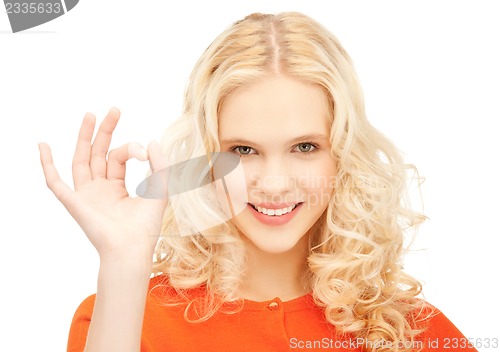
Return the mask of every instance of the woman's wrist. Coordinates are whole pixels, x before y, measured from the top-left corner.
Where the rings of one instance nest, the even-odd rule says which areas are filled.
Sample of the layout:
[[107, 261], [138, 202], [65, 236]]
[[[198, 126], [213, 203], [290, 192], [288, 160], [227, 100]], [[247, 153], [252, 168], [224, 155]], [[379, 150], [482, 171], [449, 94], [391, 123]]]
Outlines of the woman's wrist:
[[120, 252], [113, 255], [102, 256], [99, 270], [96, 299], [87, 342], [87, 351], [138, 351], [140, 344], [145, 305], [152, 265], [152, 257], [145, 256], [142, 252]]
[[133, 247], [125, 249], [112, 251], [99, 255], [100, 259], [100, 269], [106, 269], [119, 271], [131, 272], [139, 274], [147, 272], [150, 275], [153, 263], [153, 252], [148, 248]]

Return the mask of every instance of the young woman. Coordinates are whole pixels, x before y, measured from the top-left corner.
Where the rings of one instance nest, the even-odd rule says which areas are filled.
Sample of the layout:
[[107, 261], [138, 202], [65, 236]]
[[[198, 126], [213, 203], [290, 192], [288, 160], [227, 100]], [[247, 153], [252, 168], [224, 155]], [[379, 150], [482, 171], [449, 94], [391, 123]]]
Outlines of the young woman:
[[[443, 314], [419, 298], [422, 284], [402, 271], [403, 234], [425, 219], [405, 205], [407, 168], [395, 147], [366, 120], [362, 93], [350, 59], [336, 38], [311, 18], [298, 13], [283, 13], [275, 15], [253, 14], [233, 24], [210, 45], [195, 66], [185, 96], [184, 115], [165, 134], [162, 146], [152, 141], [146, 150], [133, 142], [108, 152], [112, 135], [119, 118], [119, 110], [112, 108], [92, 141], [96, 117], [87, 113], [80, 129], [73, 165], [74, 192], [58, 178], [48, 145], [40, 144], [41, 161], [48, 185], [82, 228], [101, 256], [97, 292], [80, 305], [71, 324], [68, 351], [282, 351], [296, 350], [383, 351], [425, 351], [446, 349], [475, 351], [472, 345]], [[149, 160], [154, 176], [170, 165], [206, 155], [209, 163], [215, 151], [237, 156], [243, 172], [216, 176], [210, 168], [199, 173], [187, 165], [160, 179], [170, 184], [195, 176], [204, 189], [183, 194], [160, 193], [168, 187], [155, 187], [159, 197], [129, 197], [124, 182], [127, 159]]]

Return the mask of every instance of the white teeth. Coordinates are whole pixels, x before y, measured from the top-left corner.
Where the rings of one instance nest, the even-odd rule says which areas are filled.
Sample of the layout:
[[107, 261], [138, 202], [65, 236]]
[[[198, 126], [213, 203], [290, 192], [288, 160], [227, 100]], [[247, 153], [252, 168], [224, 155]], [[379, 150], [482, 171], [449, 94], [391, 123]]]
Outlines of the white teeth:
[[258, 212], [271, 216], [280, 216], [290, 212], [297, 206], [295, 205], [280, 209], [267, 209], [259, 206], [255, 206]]

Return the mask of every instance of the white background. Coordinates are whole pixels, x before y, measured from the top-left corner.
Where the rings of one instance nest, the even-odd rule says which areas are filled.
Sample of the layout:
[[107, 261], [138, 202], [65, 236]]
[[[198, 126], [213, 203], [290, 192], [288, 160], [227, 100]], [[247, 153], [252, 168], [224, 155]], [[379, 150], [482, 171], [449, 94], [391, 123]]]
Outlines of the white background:
[[[78, 129], [85, 112], [94, 112], [100, 121], [111, 106], [117, 106], [123, 113], [111, 147], [133, 140], [146, 144], [152, 139], [160, 139], [164, 128], [180, 114], [183, 91], [192, 66], [203, 51], [219, 33], [233, 22], [252, 12], [302, 11], [322, 23], [338, 37], [353, 59], [366, 95], [367, 110], [370, 120], [400, 147], [408, 162], [416, 164], [426, 181], [422, 187], [425, 213], [430, 219], [419, 231], [414, 253], [408, 256], [407, 271], [423, 281], [426, 298], [445, 313], [468, 338], [500, 338], [498, 318], [499, 216], [499, 138], [500, 26], [496, 1], [332, 1], [298, 2], [263, 1], [203, 2], [183, 1], [170, 6], [167, 1], [82, 0], [73, 10], [58, 19], [24, 32], [12, 34], [4, 9], [0, 6], [0, 136], [2, 163], [0, 178], [2, 190], [0, 253], [1, 286], [0, 317], [3, 328], [0, 332], [0, 351], [59, 350], [65, 350], [69, 326], [76, 307], [87, 296], [95, 292], [98, 263], [96, 252], [76, 223], [46, 187], [39, 161], [37, 142], [49, 142], [60, 174], [71, 186], [71, 161]], [[132, 160], [128, 182], [132, 192], [147, 170], [147, 164]]]

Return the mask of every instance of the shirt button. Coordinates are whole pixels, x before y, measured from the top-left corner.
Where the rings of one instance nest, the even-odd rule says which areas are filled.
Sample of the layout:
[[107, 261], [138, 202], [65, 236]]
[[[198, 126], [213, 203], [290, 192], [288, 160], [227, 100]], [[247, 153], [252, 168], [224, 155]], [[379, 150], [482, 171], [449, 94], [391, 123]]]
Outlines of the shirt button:
[[269, 309], [275, 311], [273, 310], [277, 310], [279, 308], [279, 304], [277, 302], [273, 301], [274, 302], [271, 302], [268, 306]]

